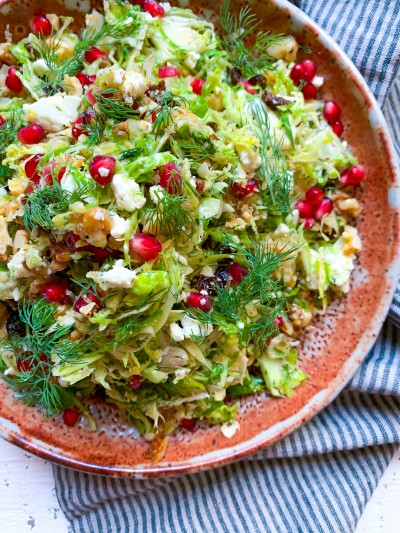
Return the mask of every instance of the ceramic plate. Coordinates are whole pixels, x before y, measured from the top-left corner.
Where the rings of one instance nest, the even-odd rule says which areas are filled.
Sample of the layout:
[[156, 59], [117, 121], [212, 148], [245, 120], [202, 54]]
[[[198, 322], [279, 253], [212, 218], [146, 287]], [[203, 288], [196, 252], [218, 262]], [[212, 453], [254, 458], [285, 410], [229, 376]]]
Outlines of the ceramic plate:
[[[95, 404], [91, 407], [99, 423], [99, 430], [93, 433], [85, 420], [73, 428], [66, 427], [61, 420], [44, 419], [35, 408], [28, 408], [13, 398], [13, 394], [4, 384], [0, 384], [0, 433], [6, 439], [37, 455], [66, 466], [94, 473], [143, 477], [170, 475], [213, 467], [244, 457], [273, 443], [309, 420], [338, 394], [366, 356], [380, 329], [389, 306], [398, 272], [399, 226], [399, 181], [393, 150], [382, 114], [361, 76], [351, 62], [327, 34], [298, 9], [285, 0], [264, 0], [250, 3], [265, 28], [277, 33], [292, 33], [300, 43], [312, 49], [312, 56], [318, 67], [318, 73], [324, 76], [323, 99], [336, 99], [342, 108], [345, 125], [344, 137], [353, 148], [355, 155], [366, 169], [367, 179], [361, 194], [364, 210], [358, 224], [363, 246], [350, 292], [344, 300], [330, 307], [325, 317], [304, 338], [300, 352], [301, 369], [310, 377], [289, 399], [272, 399], [264, 395], [243, 401], [239, 418], [241, 428], [229, 441], [221, 433], [219, 427], [201, 428], [193, 434], [179, 433], [171, 438], [166, 457], [155, 465], [143, 457], [147, 445], [130, 425], [110, 406]], [[0, 28], [8, 23], [16, 40], [27, 32], [27, 24], [33, 13], [39, 11], [62, 14], [72, 7], [89, 8], [90, 1], [45, 2], [0, 0]], [[219, 1], [186, 1], [185, 5], [209, 18], [219, 12]], [[232, 1], [232, 7], [239, 10], [246, 2]], [[80, 17], [76, 8], [71, 15]]]

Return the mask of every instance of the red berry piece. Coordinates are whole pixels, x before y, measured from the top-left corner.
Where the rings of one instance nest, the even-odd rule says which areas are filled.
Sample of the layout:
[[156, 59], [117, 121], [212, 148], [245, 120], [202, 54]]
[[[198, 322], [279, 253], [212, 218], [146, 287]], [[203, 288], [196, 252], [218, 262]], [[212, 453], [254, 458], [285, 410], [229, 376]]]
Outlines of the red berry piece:
[[163, 17], [165, 12], [164, 8], [159, 3], [154, 0], [144, 0], [143, 3], [143, 7], [144, 11], [149, 13], [154, 17]]
[[314, 226], [315, 222], [315, 219], [313, 218], [306, 218], [304, 224], [305, 229], [310, 229]]
[[5, 123], [5, 122], [4, 118], [0, 115], [0, 129]]
[[80, 416], [79, 412], [74, 409], [66, 409], [63, 413], [63, 420], [66, 425], [70, 427], [74, 427], [77, 422]]
[[44, 154], [35, 154], [37, 155], [30, 156], [28, 160], [26, 162], [24, 168], [27, 178], [37, 185], [39, 184], [40, 180], [41, 177], [39, 172], [37, 171], [37, 167], [40, 161]]
[[171, 78], [176, 77], [180, 78], [181, 76], [180, 72], [179, 71], [176, 67], [167, 65], [159, 68], [158, 73], [158, 77], [161, 78]]
[[139, 389], [143, 381], [143, 378], [139, 375], [132, 375], [128, 380], [128, 387], [133, 390], [135, 390]]
[[137, 233], [129, 242], [130, 249], [138, 255], [142, 260], [146, 261], [155, 260], [159, 254], [162, 250], [162, 246], [160, 242], [154, 237], [148, 234], [142, 233]]
[[161, 169], [160, 176], [160, 186], [166, 190], [169, 194], [173, 194], [179, 192], [182, 181], [182, 177], [179, 169], [173, 162], [169, 162]]
[[304, 98], [306, 101], [311, 100], [316, 98], [317, 94], [317, 89], [313, 84], [309, 82], [305, 82], [303, 86], [302, 91]]
[[340, 184], [346, 186], [353, 185], [355, 186], [361, 184], [365, 179], [365, 172], [363, 167], [359, 165], [354, 165], [342, 173], [340, 180]]
[[322, 190], [320, 188], [316, 187], [311, 187], [306, 193], [306, 201], [310, 204], [314, 206], [319, 206], [321, 203], [323, 199], [324, 194]]
[[234, 284], [238, 284], [241, 283], [248, 273], [246, 269], [241, 265], [238, 263], [234, 262], [230, 265], [229, 270], [229, 274]]
[[91, 316], [95, 313], [99, 311], [102, 307], [101, 301], [95, 294], [91, 293], [85, 293], [76, 300], [74, 307], [77, 312], [81, 312], [81, 309], [87, 305], [91, 303], [92, 303], [96, 304], [92, 307], [92, 309], [89, 313], [85, 313]]
[[197, 308], [205, 312], [209, 312], [212, 308], [212, 303], [209, 297], [199, 292], [193, 292], [188, 295], [186, 302], [187, 305], [192, 308]]
[[116, 158], [109, 156], [96, 155], [91, 161], [89, 165], [89, 172], [92, 178], [102, 187], [110, 183], [114, 174], [116, 166]]
[[237, 182], [233, 183], [231, 189], [234, 196], [241, 199], [245, 197], [253, 194], [259, 191], [258, 186], [257, 180], [253, 178], [247, 180], [247, 182]]
[[311, 82], [314, 78], [316, 74], [316, 66], [313, 60], [308, 59], [303, 61], [302, 60], [301, 64], [303, 68], [303, 77], [302, 79], [307, 82]]
[[20, 71], [15, 67], [12, 67], [8, 70], [5, 82], [6, 87], [11, 91], [16, 94], [20, 93], [23, 89], [23, 85], [21, 80], [16, 73]]
[[195, 78], [190, 84], [194, 93], [200, 96], [202, 92], [202, 89], [204, 85], [206, 82], [206, 80], [199, 78]]
[[250, 94], [254, 95], [258, 93], [258, 90], [253, 87], [248, 81], [244, 80], [243, 80], [242, 84], [245, 90]]
[[80, 72], [76, 74], [76, 76], [80, 82], [83, 88], [85, 88], [91, 85], [95, 82], [96, 78], [96, 75], [88, 75], [82, 72]]
[[324, 217], [322, 216], [328, 215], [332, 212], [333, 208], [333, 204], [331, 199], [326, 197], [325, 197], [318, 208], [315, 213], [315, 219], [320, 220]]
[[94, 96], [93, 95], [93, 88], [91, 88], [86, 91], [85, 96], [88, 101], [91, 105], [95, 105], [96, 104], [96, 100]]
[[41, 296], [45, 300], [50, 303], [56, 303], [63, 304], [67, 298], [66, 292], [68, 288], [67, 284], [60, 282], [50, 282], [43, 286], [40, 292]]
[[65, 241], [70, 251], [74, 252], [79, 250], [79, 247], [76, 246], [76, 244], [80, 239], [80, 237], [72, 232], [70, 232], [67, 236]]
[[340, 137], [341, 137], [342, 133], [343, 133], [344, 129], [343, 123], [340, 121], [334, 122], [336, 123], [331, 124], [332, 129], [337, 136]]
[[94, 119], [95, 113], [93, 108], [89, 108], [81, 114], [72, 124], [72, 136], [76, 139], [78, 139], [80, 135], [84, 134], [88, 137], [89, 133], [84, 126], [90, 123]]
[[45, 163], [42, 168], [41, 173], [44, 178], [47, 185], [51, 185], [53, 182], [53, 174], [55, 170], [58, 165], [55, 161], [50, 161], [46, 163]]
[[94, 46], [93, 46], [87, 50], [84, 55], [85, 59], [86, 62], [90, 64], [100, 59], [107, 60], [109, 59], [108, 55], [100, 49]]
[[333, 124], [338, 121], [339, 121], [341, 114], [341, 109], [339, 105], [334, 101], [326, 101], [323, 108], [323, 115], [325, 119], [329, 124]]
[[31, 124], [24, 127], [19, 130], [17, 135], [20, 142], [26, 145], [38, 144], [44, 139], [45, 135], [44, 129], [41, 125], [37, 124]]
[[274, 320], [273, 322], [277, 325], [278, 328], [280, 328], [284, 325], [284, 321], [282, 317], [283, 316], [278, 315]]
[[305, 69], [302, 63], [296, 63], [293, 67], [290, 73], [290, 77], [296, 86], [300, 85], [301, 81], [305, 80]]
[[33, 367], [32, 366], [30, 361], [26, 359], [20, 358], [18, 358], [17, 361], [17, 369], [19, 373], [27, 372], [31, 371]]
[[104, 263], [109, 257], [115, 257], [119, 254], [117, 250], [111, 250], [107, 248], [102, 248], [94, 246], [89, 244], [85, 246], [78, 249], [78, 251], [86, 251], [92, 253], [92, 261], [99, 263]]
[[46, 36], [50, 35], [52, 31], [52, 26], [49, 20], [46, 16], [42, 14], [35, 15], [31, 22], [31, 26], [32, 32], [38, 35], [40, 34]]
[[181, 424], [184, 429], [190, 432], [194, 432], [196, 428], [196, 419], [190, 419], [184, 418], [186, 419], [182, 419]]
[[313, 217], [314, 213], [314, 206], [312, 205], [308, 202], [303, 200], [299, 200], [295, 205], [296, 209], [298, 209], [301, 218], [309, 218]]

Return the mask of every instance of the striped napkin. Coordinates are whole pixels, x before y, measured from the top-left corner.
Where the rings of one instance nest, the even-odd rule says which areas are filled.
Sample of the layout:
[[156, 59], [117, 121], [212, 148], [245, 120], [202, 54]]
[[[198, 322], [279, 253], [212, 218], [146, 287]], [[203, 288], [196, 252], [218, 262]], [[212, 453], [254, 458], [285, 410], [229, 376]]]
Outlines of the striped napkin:
[[[354, 531], [365, 506], [400, 441], [400, 359], [399, 355], [400, 289], [399, 284], [386, 325], [363, 365], [340, 396], [328, 407], [303, 427], [274, 445], [240, 462], [202, 473], [154, 480], [115, 479], [83, 474], [54, 465], [57, 496], [74, 532], [94, 533], [135, 532], [186, 532], [191, 533], [226, 532], [279, 533], [316, 532], [349, 533]], [[300, 0], [293, 2], [327, 30], [354, 61], [366, 79], [383, 108], [394, 138], [397, 142], [396, 149], [400, 156], [400, 81], [398, 74], [400, 63], [400, 2], [396, 0]]]

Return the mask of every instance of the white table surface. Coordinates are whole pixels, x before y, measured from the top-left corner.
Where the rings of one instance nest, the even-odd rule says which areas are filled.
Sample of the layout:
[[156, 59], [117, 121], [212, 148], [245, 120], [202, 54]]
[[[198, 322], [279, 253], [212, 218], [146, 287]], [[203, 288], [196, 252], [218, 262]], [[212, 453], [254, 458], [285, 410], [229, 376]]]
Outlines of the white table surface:
[[[16, 447], [0, 439], [0, 529], [5, 533], [68, 533], [68, 523], [59, 506], [55, 493], [54, 483], [51, 466], [48, 462], [31, 455]], [[399, 448], [367, 506], [358, 526], [356, 533], [395, 533], [399, 532], [400, 482], [400, 448]]]

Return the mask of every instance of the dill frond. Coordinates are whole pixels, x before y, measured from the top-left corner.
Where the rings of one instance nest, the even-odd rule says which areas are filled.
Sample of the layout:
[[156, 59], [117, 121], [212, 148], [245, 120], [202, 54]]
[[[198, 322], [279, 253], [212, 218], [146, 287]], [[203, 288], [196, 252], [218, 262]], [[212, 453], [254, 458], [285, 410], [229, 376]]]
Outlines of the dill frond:
[[119, 159], [122, 160], [132, 160], [136, 159], [141, 156], [144, 152], [144, 148], [133, 148], [124, 151], [119, 155]]
[[188, 202], [186, 197], [181, 195], [170, 194], [166, 191], [160, 189], [153, 191], [157, 198], [157, 205], [153, 208], [146, 210], [144, 214], [144, 222], [150, 233], [161, 233], [167, 238], [173, 238], [182, 235], [191, 235], [194, 223], [194, 219], [192, 214], [188, 208]]
[[273, 63], [277, 60], [268, 54], [267, 49], [271, 46], [279, 42], [283, 39], [283, 35], [272, 35], [268, 32], [258, 31], [258, 27], [261, 22], [248, 6], [241, 9], [238, 15], [230, 13], [230, 0], [224, 0], [221, 8], [220, 17], [220, 23], [223, 30], [222, 41], [229, 53], [232, 64], [241, 70], [244, 77], [250, 77], [259, 74], [268, 69], [272, 69]]
[[254, 122], [253, 124], [254, 132], [259, 139], [260, 143], [261, 166], [258, 170], [258, 174], [261, 179], [260, 186], [263, 192], [265, 206], [276, 212], [286, 214], [291, 211], [291, 207], [290, 196], [292, 191], [293, 181], [293, 174], [287, 169], [286, 159], [282, 153], [283, 138], [278, 142], [274, 131], [270, 128], [270, 124], [267, 111], [260, 102], [252, 106]]
[[11, 168], [7, 165], [3, 165], [2, 161], [5, 159], [5, 151], [8, 146], [13, 143], [16, 142], [18, 130], [21, 128], [22, 124], [21, 118], [17, 112], [13, 111], [9, 119], [4, 124], [0, 126], [0, 184], [5, 184], [5, 180], [11, 177], [13, 172]]
[[216, 152], [216, 150], [210, 138], [206, 134], [199, 132], [190, 133], [190, 131], [185, 131], [176, 136], [171, 141], [171, 145], [176, 147], [181, 153], [179, 154], [182, 159], [186, 158], [194, 162], [201, 162], [214, 156]]
[[132, 118], [137, 118], [139, 114], [137, 110], [133, 109], [129, 103], [119, 99], [116, 96], [118, 92], [114, 89], [107, 89], [100, 93], [94, 93], [93, 95], [96, 101], [98, 108], [97, 113], [108, 119], [110, 119], [115, 123], [123, 122]]
[[172, 111], [186, 105], [187, 101], [184, 97], [179, 96], [175, 96], [169, 91], [165, 91], [160, 98], [159, 105], [152, 111], [152, 115], [156, 117], [155, 118], [153, 125], [152, 131], [158, 136], [167, 126], [173, 122]]

